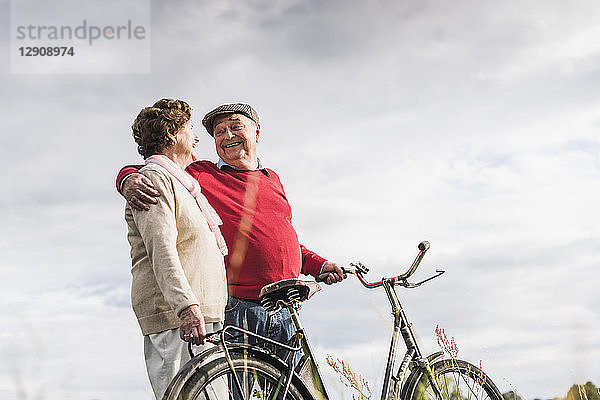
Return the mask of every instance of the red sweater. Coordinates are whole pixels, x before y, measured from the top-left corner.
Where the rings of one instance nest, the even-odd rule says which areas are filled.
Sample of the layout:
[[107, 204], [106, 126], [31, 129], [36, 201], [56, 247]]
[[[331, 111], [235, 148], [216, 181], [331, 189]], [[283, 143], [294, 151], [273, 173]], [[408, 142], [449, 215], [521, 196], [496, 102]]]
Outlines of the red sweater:
[[[200, 183], [202, 192], [224, 222], [221, 229], [229, 250], [225, 260], [229, 294], [240, 298], [258, 300], [258, 294], [264, 285], [284, 279], [297, 278], [300, 273], [317, 276], [326, 260], [299, 244], [298, 238], [291, 222], [292, 216], [291, 209], [278, 176], [274, 171], [267, 169], [252, 171], [236, 170], [228, 166], [219, 169], [214, 163], [207, 161], [198, 161], [189, 165], [186, 170]], [[126, 166], [117, 175], [117, 188], [125, 176], [138, 170], [142, 166]]]

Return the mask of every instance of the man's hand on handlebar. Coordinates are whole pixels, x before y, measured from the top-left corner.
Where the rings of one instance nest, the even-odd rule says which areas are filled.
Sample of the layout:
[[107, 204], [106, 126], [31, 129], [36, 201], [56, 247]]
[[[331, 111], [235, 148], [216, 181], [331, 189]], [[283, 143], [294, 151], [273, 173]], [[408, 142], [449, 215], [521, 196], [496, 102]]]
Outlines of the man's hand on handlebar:
[[154, 187], [151, 181], [143, 175], [138, 173], [133, 173], [125, 178], [123, 185], [122, 195], [131, 207], [137, 210], [148, 210], [150, 204], [156, 204], [157, 202], [156, 197], [160, 196], [160, 194]]
[[341, 269], [336, 263], [330, 261], [326, 261], [323, 265], [322, 271], [318, 278], [318, 280], [323, 282], [328, 285], [340, 282], [348, 276]]

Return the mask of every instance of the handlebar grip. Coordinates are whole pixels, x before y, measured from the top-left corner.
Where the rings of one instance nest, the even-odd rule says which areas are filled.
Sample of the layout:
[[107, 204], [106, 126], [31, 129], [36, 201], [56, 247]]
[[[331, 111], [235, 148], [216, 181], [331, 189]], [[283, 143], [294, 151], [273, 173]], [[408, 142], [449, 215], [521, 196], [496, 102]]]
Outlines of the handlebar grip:
[[423, 252], [427, 251], [430, 247], [430, 243], [427, 241], [423, 241], [418, 245], [418, 249]]
[[[319, 275], [315, 278], [316, 282], [324, 282], [327, 278], [331, 272], [326, 272]], [[343, 273], [347, 275], [348, 271], [346, 268], [342, 267], [340, 267]]]
[[316, 282], [324, 282], [329, 275], [329, 272], [326, 272], [321, 274], [316, 277], [315, 278]]

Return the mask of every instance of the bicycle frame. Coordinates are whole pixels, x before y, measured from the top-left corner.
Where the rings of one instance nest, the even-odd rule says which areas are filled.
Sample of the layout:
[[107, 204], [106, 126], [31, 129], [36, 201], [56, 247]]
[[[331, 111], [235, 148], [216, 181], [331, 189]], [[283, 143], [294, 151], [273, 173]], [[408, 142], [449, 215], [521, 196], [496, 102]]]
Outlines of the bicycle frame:
[[[415, 363], [419, 367], [423, 369], [429, 378], [436, 395], [441, 399], [441, 393], [433, 374], [430, 366], [433, 361], [443, 355], [441, 351], [429, 357], [423, 357], [412, 328], [403, 309], [396, 292], [394, 279], [382, 279], [383, 285], [391, 305], [394, 318], [394, 327], [390, 343], [386, 367], [381, 396], [381, 400], [386, 400], [394, 398], [398, 398], [407, 371], [411, 362]], [[398, 369], [396, 375], [392, 375], [398, 348], [398, 339], [401, 334], [407, 349]]]
[[290, 304], [287, 307], [289, 311], [296, 330], [296, 332], [292, 340], [294, 342], [299, 343], [303, 351], [303, 355], [298, 364], [294, 370], [307, 387], [315, 399], [316, 400], [325, 400], [329, 399], [326, 389], [319, 371], [319, 367], [315, 360], [304, 330], [301, 323], [297, 312], [297, 308]]

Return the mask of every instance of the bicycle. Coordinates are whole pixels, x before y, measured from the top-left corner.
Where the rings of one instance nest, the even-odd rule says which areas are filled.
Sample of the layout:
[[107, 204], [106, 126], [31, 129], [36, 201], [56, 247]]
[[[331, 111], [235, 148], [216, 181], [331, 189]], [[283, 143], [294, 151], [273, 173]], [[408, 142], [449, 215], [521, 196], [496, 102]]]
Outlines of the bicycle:
[[[297, 332], [288, 343], [280, 343], [237, 327], [228, 326], [206, 338], [217, 346], [195, 356], [189, 346], [192, 358], [181, 370], [171, 383], [163, 399], [241, 399], [245, 400], [256, 399], [325, 400], [330, 399], [298, 315], [300, 304], [314, 295], [320, 288], [317, 282], [291, 279], [266, 285], [261, 291], [261, 304], [271, 313], [283, 307], [288, 308]], [[391, 305], [394, 322], [380, 400], [424, 400], [429, 399], [446, 400], [477, 399], [503, 400], [502, 395], [490, 378], [479, 368], [465, 361], [454, 358], [445, 359], [443, 350], [424, 357], [419, 347], [411, 326], [401, 305], [396, 291], [396, 287], [415, 288], [441, 275], [446, 271], [438, 269], [435, 275], [413, 284], [407, 280], [414, 274], [430, 245], [425, 241], [418, 245], [419, 253], [407, 271], [392, 278], [383, 278], [377, 282], [369, 282], [364, 279], [369, 269], [360, 263], [350, 264], [351, 268], [344, 268], [344, 272], [356, 276], [363, 286], [369, 289], [383, 287]], [[394, 374], [399, 340], [401, 336], [406, 346], [406, 352]], [[299, 362], [296, 354], [301, 354]]]

